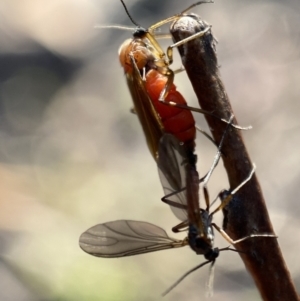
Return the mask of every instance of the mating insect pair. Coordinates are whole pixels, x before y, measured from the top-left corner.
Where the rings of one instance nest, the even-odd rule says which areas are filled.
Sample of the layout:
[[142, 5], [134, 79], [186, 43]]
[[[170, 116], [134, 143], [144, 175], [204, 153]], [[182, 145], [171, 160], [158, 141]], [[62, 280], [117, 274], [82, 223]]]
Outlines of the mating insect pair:
[[[206, 261], [184, 275], [176, 284], [194, 270], [211, 262], [212, 267], [221, 250], [233, 250], [229, 248], [218, 249], [213, 247], [214, 239], [213, 227], [231, 244], [234, 244], [248, 238], [261, 236], [274, 237], [270, 234], [256, 234], [234, 241], [222, 229], [212, 222], [213, 215], [225, 206], [233, 197], [234, 193], [251, 179], [254, 169], [246, 180], [228, 195], [214, 211], [210, 212], [210, 203], [206, 186], [208, 180], [220, 157], [222, 143], [220, 143], [218, 153], [210, 171], [203, 179], [206, 208], [201, 210], [199, 203], [199, 177], [195, 166], [196, 158], [194, 154], [195, 123], [190, 111], [194, 111], [214, 116], [209, 112], [187, 106], [184, 99], [173, 84], [174, 73], [169, 67], [172, 61], [172, 49], [187, 42], [187, 39], [169, 47], [166, 56], [156, 40], [154, 33], [155, 29], [167, 23], [178, 19], [189, 9], [203, 2], [198, 2], [180, 14], [160, 22], [145, 30], [138, 26], [133, 39], [124, 43], [120, 50], [120, 60], [125, 72], [128, 84], [134, 103], [134, 107], [142, 125], [150, 151], [157, 162], [162, 183], [166, 195], [162, 200], [170, 205], [172, 210], [182, 223], [174, 227], [172, 231], [177, 232], [188, 228], [188, 236], [183, 240], [171, 239], [162, 228], [145, 222], [122, 220], [95, 225], [80, 236], [80, 245], [83, 250], [92, 255], [103, 257], [118, 257], [134, 255], [189, 245], [198, 254], [205, 255]], [[209, 26], [205, 30], [192, 38], [197, 38], [203, 36], [211, 30]], [[230, 126], [242, 129], [241, 127], [231, 124], [231, 120], [221, 120]]]
[[[110, 258], [128, 256], [181, 247], [188, 245], [198, 254], [204, 255], [206, 261], [191, 270], [184, 275], [169, 289], [164, 293], [167, 293], [190, 273], [206, 264], [211, 262], [213, 266], [220, 252], [226, 250], [235, 250], [228, 247], [220, 249], [213, 247], [214, 241], [214, 233], [213, 228], [217, 230], [230, 244], [235, 244], [246, 239], [253, 237], [274, 237], [274, 235], [268, 234], [253, 234], [235, 241], [230, 238], [223, 229], [212, 222], [213, 215], [224, 207], [233, 197], [236, 192], [251, 179], [255, 169], [254, 167], [248, 178], [238, 187], [227, 195], [220, 205], [212, 212], [210, 212], [210, 203], [206, 186], [204, 186], [204, 192], [206, 205], [205, 209], [200, 208], [199, 201], [199, 183], [208, 181], [209, 176], [217, 164], [220, 157], [221, 144], [211, 169], [205, 177], [199, 181], [199, 176], [194, 164], [196, 160], [195, 155], [191, 152], [171, 134], [166, 134], [161, 138], [158, 150], [158, 158], [157, 163], [162, 184], [166, 194], [163, 201], [170, 205], [173, 213], [183, 222], [173, 228], [173, 233], [188, 229], [188, 235], [185, 239], [180, 240], [169, 237], [163, 229], [153, 224], [139, 221], [125, 220], [120, 220], [99, 224], [89, 229], [81, 235], [79, 242], [82, 249], [86, 252], [94, 256]], [[222, 142], [224, 138], [226, 133], [224, 133]]]

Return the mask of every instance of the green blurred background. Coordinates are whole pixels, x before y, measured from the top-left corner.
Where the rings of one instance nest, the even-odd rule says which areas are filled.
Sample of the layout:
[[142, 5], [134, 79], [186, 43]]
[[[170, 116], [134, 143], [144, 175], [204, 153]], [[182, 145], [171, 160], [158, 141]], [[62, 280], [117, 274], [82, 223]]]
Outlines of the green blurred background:
[[[180, 238], [185, 235], [172, 235], [169, 230], [178, 222], [168, 207], [161, 202], [162, 192], [155, 164], [146, 146], [137, 118], [129, 112], [132, 104], [117, 54], [119, 46], [132, 33], [113, 29], [94, 29], [94, 25], [121, 24], [131, 26], [119, 0], [36, 0], [20, 1], [2, 0], [0, 6], [0, 255], [0, 301], [105, 300], [161, 300], [160, 294], [189, 269], [203, 261], [202, 257], [195, 255], [188, 247], [184, 248], [119, 259], [100, 259], [85, 254], [78, 246], [79, 235], [93, 224], [120, 219], [128, 219], [152, 222], [166, 229], [171, 236]], [[300, 0], [274, 1], [226, 1], [216, 0], [216, 4], [207, 4], [192, 9], [211, 25], [218, 42], [217, 49], [221, 73], [236, 115], [241, 125], [253, 124], [253, 130], [243, 133], [253, 161], [257, 164], [257, 171], [275, 229], [287, 263], [296, 284], [300, 286], [299, 229], [300, 133]], [[238, 255], [229, 252], [221, 254], [215, 269], [214, 300], [251, 300], [260, 298]], [[194, 1], [164, 0], [126, 0], [126, 4], [133, 17], [145, 27], [180, 11]], [[201, 300], [205, 294], [205, 283], [209, 273], [206, 266], [190, 276], [163, 300]], [[200, 173], [205, 173], [213, 160], [215, 149], [205, 138], [199, 135], [197, 145]], [[221, 163], [208, 185], [212, 197], [229, 186]], [[176, 84], [191, 105], [198, 105], [184, 72], [176, 77]], [[217, 234], [216, 246], [223, 247], [228, 244]], [[202, 116], [197, 114], [197, 123], [203, 128], [207, 128]], [[179, 57], [175, 55], [174, 70], [181, 65]], [[222, 224], [222, 213], [215, 218], [217, 223]], [[163, 44], [166, 48], [172, 42], [164, 40]]]

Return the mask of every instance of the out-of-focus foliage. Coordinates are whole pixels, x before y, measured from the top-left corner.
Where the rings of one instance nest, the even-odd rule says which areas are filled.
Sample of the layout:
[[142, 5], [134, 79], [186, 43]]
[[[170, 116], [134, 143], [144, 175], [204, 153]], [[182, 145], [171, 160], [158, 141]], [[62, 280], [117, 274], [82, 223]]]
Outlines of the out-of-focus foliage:
[[[136, 117], [128, 111], [132, 105], [117, 55], [118, 47], [132, 33], [110, 29], [93, 29], [94, 25], [122, 24], [132, 26], [119, 0], [78, 0], [18, 1], [2, 0], [0, 7], [0, 231], [0, 299], [4, 301], [67, 300], [77, 301], [110, 300], [153, 300], [187, 270], [204, 260], [186, 248], [120, 259], [106, 259], [94, 258], [82, 252], [78, 246], [79, 234], [94, 224], [119, 219], [132, 219], [152, 222], [168, 230], [177, 223], [169, 208], [160, 201], [162, 193], [155, 164], [149, 153]], [[213, 32], [218, 40], [217, 49], [222, 76], [240, 125], [253, 124], [253, 130], [243, 133], [252, 158], [258, 167], [257, 171], [283, 252], [293, 277], [299, 279], [300, 264], [298, 260], [299, 240], [298, 234], [300, 162], [299, 152], [300, 132], [300, 2], [295, 0], [281, 1], [257, 1], [227, 0], [199, 6], [192, 10], [212, 25]], [[255, 300], [258, 295], [237, 254], [220, 255], [215, 272], [215, 300]], [[137, 22], [146, 27], [157, 21], [181, 11], [189, 3], [176, 0], [147, 0], [139, 1], [127, 0], [128, 8]], [[164, 300], [200, 300], [204, 294], [208, 268], [204, 268], [191, 275]], [[215, 148], [201, 136], [196, 140], [200, 174], [205, 174], [213, 160]], [[197, 104], [186, 74], [176, 75], [176, 84], [191, 105]], [[221, 163], [209, 184], [211, 196], [228, 185]], [[216, 244], [221, 247], [228, 245], [218, 236]], [[175, 56], [174, 69], [181, 65], [179, 58]], [[197, 117], [197, 122], [205, 128], [202, 115]], [[168, 46], [171, 41], [163, 41], [163, 45]], [[222, 217], [220, 212], [218, 224]]]

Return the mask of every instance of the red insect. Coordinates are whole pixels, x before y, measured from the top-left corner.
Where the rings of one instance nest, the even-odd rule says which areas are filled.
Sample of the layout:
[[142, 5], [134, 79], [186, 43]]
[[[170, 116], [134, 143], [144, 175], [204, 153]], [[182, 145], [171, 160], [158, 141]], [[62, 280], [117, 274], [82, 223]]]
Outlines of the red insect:
[[[187, 11], [193, 7], [202, 3], [209, 3], [212, 1], [204, 1], [198, 2], [192, 5], [179, 14], [161, 21], [153, 25], [149, 29], [144, 29], [135, 22], [129, 14], [123, 1], [121, 1], [130, 19], [137, 27], [133, 34], [133, 38], [125, 41], [121, 46], [119, 50], [119, 58], [124, 71], [134, 104], [134, 109], [137, 114], [145, 134], [148, 146], [153, 157], [157, 160], [158, 145], [161, 137], [165, 133], [173, 134], [179, 141], [187, 144], [189, 148], [194, 149], [196, 132], [194, 119], [191, 111], [195, 111], [216, 117], [211, 113], [198, 108], [189, 107], [183, 97], [177, 90], [173, 83], [174, 79], [174, 71], [169, 67], [173, 60], [173, 48], [181, 45], [185, 43], [190, 39], [169, 46], [166, 53], [162, 49], [156, 39], [155, 30], [165, 24], [178, 19]], [[210, 26], [202, 32], [198, 33], [194, 38], [203, 36], [210, 30]], [[224, 122], [228, 123], [228, 121], [221, 119]], [[237, 128], [242, 127], [231, 125]]]
[[[157, 159], [158, 144], [160, 139], [164, 133], [169, 133], [173, 134], [182, 142], [186, 143], [194, 149], [194, 142], [196, 133], [194, 117], [190, 111], [168, 106], [159, 101], [160, 95], [168, 84], [168, 94], [164, 97], [167, 102], [172, 101], [175, 103], [186, 105], [186, 102], [183, 97], [176, 89], [172, 82], [170, 84], [168, 78], [162, 71], [162, 68], [159, 72], [155, 63], [161, 60], [167, 73], [172, 74], [173, 72], [167, 67], [167, 63], [159, 55], [155, 57], [153, 53], [160, 53], [149, 50], [144, 37], [143, 39], [134, 37], [134, 39], [127, 41], [121, 46], [119, 54], [121, 63], [123, 67], [134, 104], [134, 109], [138, 116], [144, 132], [152, 156]], [[144, 35], [150, 35], [147, 31]]]

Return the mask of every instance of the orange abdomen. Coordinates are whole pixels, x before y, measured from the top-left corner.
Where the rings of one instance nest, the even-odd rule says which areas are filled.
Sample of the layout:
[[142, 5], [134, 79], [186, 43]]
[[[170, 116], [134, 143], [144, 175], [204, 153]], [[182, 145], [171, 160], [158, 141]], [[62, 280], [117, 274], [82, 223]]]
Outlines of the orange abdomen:
[[[167, 78], [156, 70], [152, 69], [146, 75], [146, 89], [151, 100], [156, 110], [159, 115], [164, 126], [166, 132], [174, 135], [178, 140], [187, 144], [194, 148], [195, 144], [194, 140], [196, 135], [195, 121], [191, 111], [166, 105], [162, 103], [160, 103], [159, 98], [161, 92], [166, 84]], [[173, 102], [179, 104], [185, 105], [187, 104], [185, 100], [181, 94], [176, 90], [176, 86], [173, 84], [166, 98], [166, 102]]]

